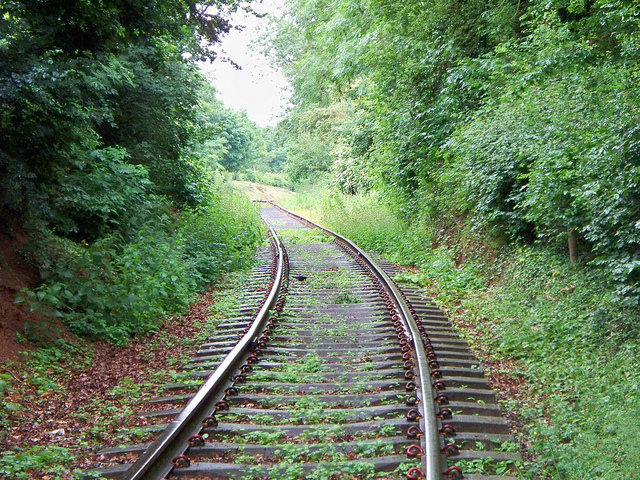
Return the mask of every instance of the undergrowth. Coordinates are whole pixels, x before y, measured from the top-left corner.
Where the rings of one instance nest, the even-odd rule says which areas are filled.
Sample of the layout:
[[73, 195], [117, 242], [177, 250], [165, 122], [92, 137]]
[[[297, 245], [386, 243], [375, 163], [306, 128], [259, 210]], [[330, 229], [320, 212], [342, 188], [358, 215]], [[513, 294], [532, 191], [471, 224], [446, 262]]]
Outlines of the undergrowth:
[[308, 208], [317, 221], [328, 225], [365, 248], [379, 251], [398, 263], [419, 267], [395, 279], [415, 283], [426, 288], [457, 324], [478, 353], [500, 365], [501, 372], [517, 380], [523, 391], [502, 404], [504, 408], [516, 414], [520, 423], [517, 435], [527, 454], [525, 478], [584, 479], [637, 478], [636, 468], [640, 463], [640, 368], [640, 345], [624, 322], [605, 321], [601, 318], [622, 318], [626, 314], [615, 298], [615, 286], [599, 270], [582, 265], [572, 265], [563, 256], [531, 246], [510, 248], [488, 253], [472, 247], [461, 257], [461, 245], [435, 241], [435, 230], [417, 220], [411, 223], [400, 221], [391, 209], [374, 196], [325, 196], [318, 200], [318, 196], [298, 197], [298, 210]]
[[175, 213], [168, 210], [149, 221], [126, 242], [118, 235], [108, 236], [91, 244], [81, 243], [66, 239], [51, 232], [41, 240], [39, 249], [31, 254], [33, 261], [38, 267], [45, 283], [33, 290], [26, 289], [16, 298], [16, 303], [27, 303], [31, 309], [61, 318], [75, 333], [95, 338], [104, 338], [118, 344], [124, 344], [130, 336], [157, 330], [165, 316], [183, 313], [196, 295], [218, 278], [221, 273], [246, 266], [253, 256], [255, 247], [262, 237], [262, 225], [254, 209], [245, 198], [219, 183], [214, 185], [198, 207]]
[[505, 261], [504, 273], [491, 287], [481, 290], [470, 290], [460, 299], [459, 318], [471, 323], [484, 339], [479, 348], [496, 357], [516, 360], [519, 375], [528, 383], [529, 395], [524, 395], [507, 407], [522, 416], [527, 441], [536, 457], [526, 474], [530, 478], [545, 474], [560, 479], [633, 478], [636, 467], [640, 462], [640, 420], [640, 397], [637, 393], [640, 382], [640, 354], [638, 342], [620, 339], [613, 327], [607, 336], [592, 313], [607, 306], [609, 286], [594, 272], [570, 265], [554, 256], [530, 249], [522, 249], [511, 253]]

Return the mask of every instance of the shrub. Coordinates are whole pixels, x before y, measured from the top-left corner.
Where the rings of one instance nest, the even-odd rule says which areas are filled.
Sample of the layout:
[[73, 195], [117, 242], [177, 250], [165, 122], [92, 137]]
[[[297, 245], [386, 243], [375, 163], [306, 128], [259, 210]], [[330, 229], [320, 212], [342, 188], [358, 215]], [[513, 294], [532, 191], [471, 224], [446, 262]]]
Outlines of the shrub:
[[165, 316], [182, 312], [198, 292], [216, 280], [221, 273], [242, 266], [252, 258], [252, 250], [261, 237], [261, 227], [256, 213], [247, 200], [235, 194], [225, 185], [211, 183], [207, 199], [196, 209], [186, 210], [176, 217], [166, 213], [147, 223], [130, 242], [123, 242], [121, 237], [114, 235], [89, 245], [75, 242], [50, 234], [43, 244], [49, 247], [38, 255], [45, 282], [34, 290], [24, 290], [16, 301], [29, 303], [31, 308], [62, 318], [76, 333], [96, 338], [106, 338], [117, 343], [125, 343], [129, 336], [156, 330]]

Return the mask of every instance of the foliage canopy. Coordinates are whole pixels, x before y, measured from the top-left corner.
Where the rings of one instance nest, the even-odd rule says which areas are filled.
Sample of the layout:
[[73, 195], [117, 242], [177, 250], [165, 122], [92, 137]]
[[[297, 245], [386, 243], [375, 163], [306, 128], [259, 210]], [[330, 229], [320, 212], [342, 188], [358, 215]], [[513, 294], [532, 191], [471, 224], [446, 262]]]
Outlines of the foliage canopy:
[[[436, 0], [400, 3], [381, 0], [289, 0], [286, 14], [276, 21], [277, 30], [270, 43], [276, 52], [275, 59], [288, 74], [295, 89], [293, 110], [285, 121], [297, 125], [318, 110], [342, 109], [343, 117], [332, 117], [331, 128], [311, 125], [293, 143], [312, 137], [330, 151], [334, 186], [348, 194], [374, 187], [395, 203], [397, 212], [408, 218], [425, 217], [446, 228], [463, 218], [470, 229], [487, 233], [506, 242], [538, 242], [558, 251], [577, 244], [581, 261], [605, 270], [618, 286], [613, 296], [628, 309], [622, 318], [610, 311], [597, 312], [617, 328], [635, 335], [640, 324], [640, 272], [638, 224], [640, 220], [638, 94], [640, 47], [640, 10], [633, 0], [473, 0]], [[295, 155], [287, 168], [297, 169]]]
[[231, 27], [228, 15], [241, 5], [234, 1], [134, 0], [0, 1], [0, 221], [5, 235], [22, 226], [35, 241], [28, 255], [45, 283], [17, 299], [43, 311], [63, 317], [76, 332], [123, 341], [130, 335], [156, 328], [162, 316], [181, 310], [198, 290], [215, 280], [220, 273], [245, 263], [261, 233], [251, 206], [233, 196], [211, 171], [223, 165], [233, 169], [239, 161], [249, 161], [247, 140], [258, 127], [223, 108], [197, 67], [196, 61], [216, 59], [214, 45]]

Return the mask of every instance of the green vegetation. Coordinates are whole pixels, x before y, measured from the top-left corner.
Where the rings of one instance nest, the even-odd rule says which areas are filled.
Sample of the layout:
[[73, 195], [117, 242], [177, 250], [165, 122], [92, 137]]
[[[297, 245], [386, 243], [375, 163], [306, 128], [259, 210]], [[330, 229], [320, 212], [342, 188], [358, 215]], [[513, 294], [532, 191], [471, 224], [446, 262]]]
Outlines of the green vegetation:
[[640, 11], [632, 0], [475, 1], [443, 0], [398, 5], [378, 0], [289, 1], [287, 13], [275, 21], [276, 30], [270, 41], [276, 60], [288, 75], [294, 87], [294, 107], [279, 127], [288, 153], [286, 168], [295, 183], [321, 179], [335, 193], [365, 193], [372, 190], [394, 206], [392, 211], [413, 224], [436, 224], [444, 236], [454, 231], [459, 238], [478, 232], [499, 243], [541, 244], [602, 270], [616, 285], [609, 295], [626, 310], [600, 310], [597, 314], [635, 338], [640, 324], [640, 293], [637, 257], [639, 202], [637, 189], [639, 132], [637, 119], [640, 48]]
[[[152, 436], [145, 427], [131, 426], [142, 403], [151, 396], [158, 394], [164, 384], [189, 377], [190, 371], [182, 371], [192, 353], [211, 333], [223, 318], [233, 316], [238, 306], [229, 301], [248, 280], [251, 269], [227, 274], [216, 286], [210, 297], [214, 303], [210, 315], [185, 319], [173, 319], [173, 323], [196, 333], [178, 336], [166, 330], [141, 340], [146, 348], [114, 349], [113, 363], [96, 362], [102, 353], [90, 344], [73, 343], [58, 338], [52, 345], [30, 352], [25, 363], [3, 365], [0, 384], [0, 442], [7, 447], [0, 454], [0, 478], [44, 478], [48, 475], [57, 478], [80, 478], [89, 474], [76, 468], [86, 456], [88, 451], [102, 448], [106, 442], [130, 443], [148, 441]], [[157, 357], [167, 358], [168, 367], [150, 373], [144, 378], [138, 376], [136, 371], [125, 368], [121, 371], [119, 362], [128, 363], [157, 364]], [[75, 402], [77, 408], [71, 409], [61, 425], [53, 412], [48, 407], [49, 402]], [[56, 425], [64, 428], [65, 447], [55, 445], [56, 440], [41, 437]], [[17, 433], [14, 427], [29, 431], [18, 441], [10, 438]], [[113, 375], [112, 369], [119, 370], [118, 375]], [[68, 375], [71, 368], [75, 375]]]
[[37, 469], [46, 468], [51, 474], [62, 475], [68, 472], [68, 466], [74, 458], [70, 453], [68, 448], [52, 445], [46, 448], [41, 446], [32, 448], [22, 451], [8, 452], [4, 452], [0, 460], [0, 474], [6, 478], [27, 479], [31, 478], [27, 472]]
[[347, 304], [362, 303], [362, 299], [355, 294], [349, 291], [344, 291], [346, 292], [342, 292], [336, 296], [333, 303], [336, 304]]
[[319, 229], [300, 228], [298, 229], [290, 229], [284, 230], [279, 234], [282, 240], [292, 244], [324, 242], [332, 241], [332, 238], [326, 235]]
[[[640, 344], [593, 312], [606, 311], [623, 313], [624, 307], [610, 294], [616, 287], [603, 271], [571, 263], [563, 254], [525, 245], [496, 249], [482, 243], [482, 238], [471, 234], [463, 239], [477, 243], [433, 246], [437, 233], [424, 226], [420, 228], [395, 218], [374, 196], [352, 197], [334, 195], [330, 200], [305, 199], [319, 206], [314, 215], [322, 222], [333, 222], [332, 227], [367, 248], [376, 248], [398, 263], [417, 265], [421, 271], [396, 276], [396, 281], [414, 283], [425, 287], [449, 313], [453, 320], [465, 325], [468, 341], [487, 358], [497, 362], [497, 374], [505, 375], [522, 390], [502, 406], [520, 416], [524, 426], [519, 438], [537, 457], [522, 470], [527, 478], [547, 477], [562, 479], [607, 478], [632, 478], [640, 460], [639, 423], [635, 420], [640, 409], [640, 397], [635, 394], [640, 384]], [[507, 465], [478, 462], [465, 471], [501, 472]], [[381, 223], [362, 222], [367, 212], [381, 212]], [[513, 445], [505, 445], [504, 449], [513, 450]], [[623, 442], [625, 449], [615, 448]]]
[[[514, 397], [512, 408], [525, 422], [522, 440], [537, 456], [525, 471], [531, 478], [633, 478], [640, 461], [637, 389], [640, 339], [640, 299], [638, 153], [639, 137], [640, 11], [635, 0], [578, 0], [486, 1], [435, 0], [403, 3], [374, 0], [289, 0], [287, 12], [274, 22], [276, 31], [267, 43], [294, 86], [293, 108], [280, 127], [290, 156], [286, 166], [299, 193], [288, 205], [353, 239], [363, 247], [385, 253], [393, 260], [421, 269], [398, 278], [426, 286], [454, 317], [483, 335], [468, 338], [505, 369], [525, 392]], [[475, 470], [499, 471], [503, 466], [470, 465]], [[302, 168], [299, 151], [306, 150], [308, 169]]]
[[[401, 279], [427, 286], [452, 313], [483, 334], [477, 345], [494, 358], [515, 362], [509, 374], [522, 381], [527, 394], [513, 400], [526, 424], [524, 437], [538, 455], [526, 475], [556, 478], [632, 478], [640, 459], [637, 389], [640, 337], [640, 229], [639, 150], [640, 10], [635, 0], [435, 0], [403, 3], [374, 0], [290, 0], [266, 44], [294, 86], [293, 108], [278, 127], [260, 131], [245, 115], [224, 108], [197, 70], [196, 61], [216, 57], [211, 45], [231, 27], [225, 18], [236, 2], [134, 2], [82, 0], [70, 6], [29, 0], [0, 3], [0, 226], [9, 236], [24, 229], [33, 241], [24, 250], [43, 283], [17, 300], [62, 319], [78, 333], [124, 343], [129, 336], [157, 329], [161, 318], [185, 307], [194, 293], [228, 270], [246, 264], [261, 232], [251, 206], [229, 192], [223, 176], [286, 186], [292, 181], [300, 194], [290, 200], [364, 246], [421, 269]], [[0, 390], [11, 380], [2, 376]]]
[[[498, 283], [481, 294], [468, 292], [463, 301], [462, 318], [472, 323], [482, 333], [494, 356], [516, 360], [516, 369], [512, 374], [530, 382], [515, 406], [526, 422], [528, 435], [538, 459], [531, 467], [529, 474], [546, 472], [557, 478], [633, 478], [633, 469], [640, 463], [640, 446], [637, 433], [640, 425], [636, 420], [640, 405], [636, 391], [640, 381], [637, 365], [640, 361], [640, 346], [636, 341], [617, 345], [601, 334], [603, 327], [591, 313], [602, 306], [612, 308], [602, 299], [607, 295], [602, 280], [594, 273], [587, 274], [555, 256], [523, 249], [511, 255]], [[622, 442], [626, 444], [625, 450], [616, 449], [614, 445]]]
[[131, 335], [157, 329], [164, 316], [183, 311], [199, 290], [216, 280], [222, 272], [241, 267], [251, 258], [254, 246], [261, 237], [261, 226], [248, 202], [212, 183], [209, 191], [196, 208], [185, 208], [172, 218], [166, 215], [153, 218], [125, 243], [121, 236], [111, 235], [101, 238], [92, 244], [80, 243], [49, 233], [40, 244], [47, 249], [34, 251], [31, 256], [39, 260], [41, 274], [46, 282], [34, 290], [23, 292], [16, 302], [28, 302], [32, 310], [39, 310], [63, 318], [74, 332], [95, 337], [105, 337], [115, 342], [124, 342]]
[[[62, 318], [76, 333], [123, 343], [131, 336], [157, 329], [164, 316], [181, 312], [197, 293], [217, 279], [221, 273], [246, 265], [261, 234], [261, 224], [249, 202], [234, 193], [215, 171], [253, 167], [270, 159], [262, 131], [242, 114], [225, 109], [195, 63], [217, 57], [211, 46], [231, 27], [227, 16], [240, 5], [235, 2], [110, 2], [80, 1], [66, 6], [29, 0], [1, 2], [0, 39], [0, 223], [4, 235], [25, 231], [31, 240], [23, 252], [43, 281], [35, 290], [22, 292], [16, 300], [44, 313]], [[37, 332], [25, 331], [26, 337], [37, 340]]]

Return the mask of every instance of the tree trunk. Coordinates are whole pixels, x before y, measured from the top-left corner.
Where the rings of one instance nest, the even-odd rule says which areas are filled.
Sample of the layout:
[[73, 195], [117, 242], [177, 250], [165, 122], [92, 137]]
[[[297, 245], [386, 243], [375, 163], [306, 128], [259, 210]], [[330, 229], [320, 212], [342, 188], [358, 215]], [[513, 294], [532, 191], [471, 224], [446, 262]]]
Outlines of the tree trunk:
[[576, 263], [578, 259], [577, 244], [577, 233], [575, 229], [570, 226], [567, 230], [569, 254], [570, 262], [572, 263]]

